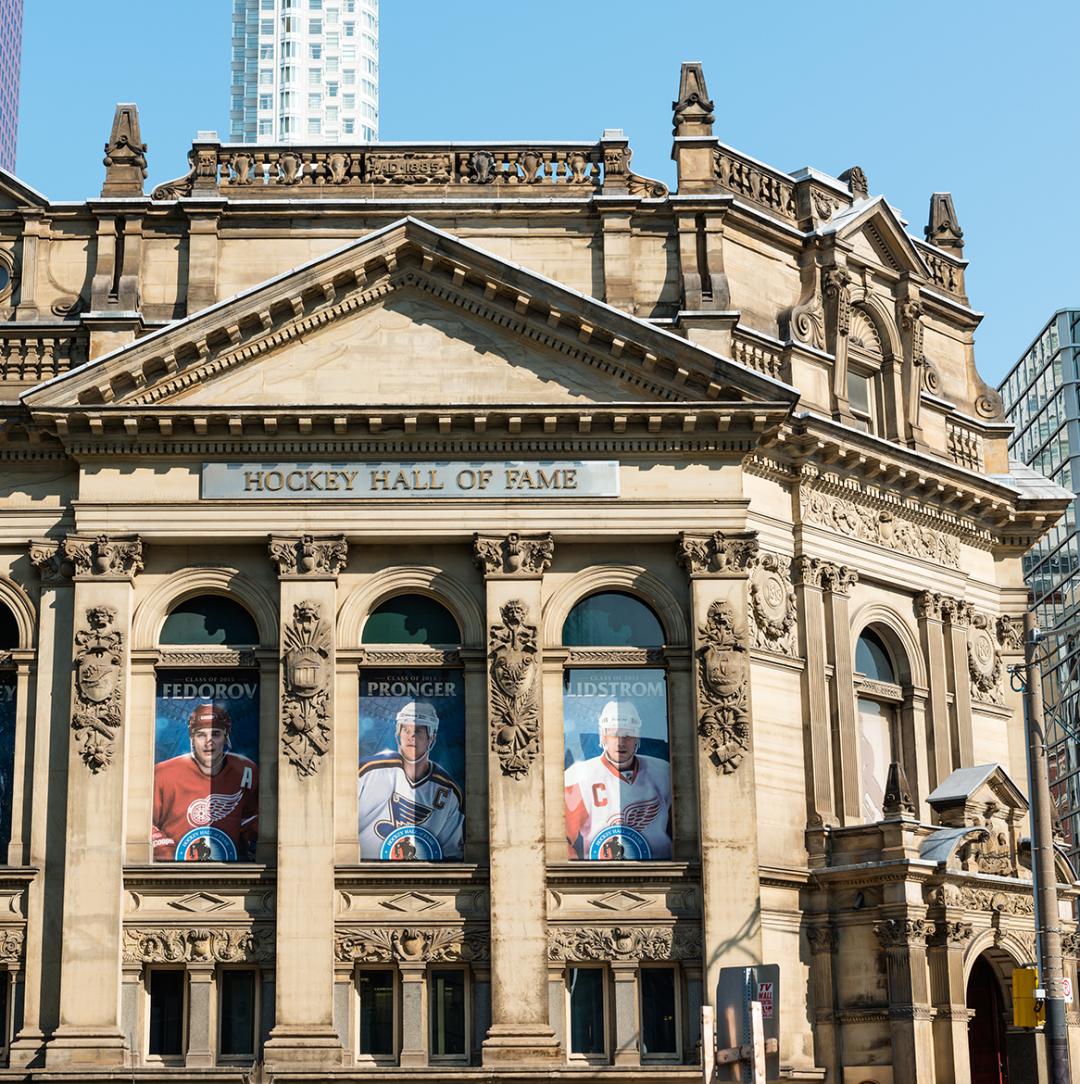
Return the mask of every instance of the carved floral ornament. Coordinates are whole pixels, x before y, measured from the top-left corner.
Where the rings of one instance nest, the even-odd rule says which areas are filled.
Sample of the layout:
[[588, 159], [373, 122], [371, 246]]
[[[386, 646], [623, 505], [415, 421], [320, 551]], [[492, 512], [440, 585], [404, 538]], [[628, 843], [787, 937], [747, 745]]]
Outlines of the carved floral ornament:
[[700, 928], [693, 925], [670, 927], [548, 927], [548, 958], [553, 961], [607, 961], [640, 960], [660, 961], [701, 959], [702, 953], [702, 937]]
[[735, 772], [750, 749], [750, 723], [748, 699], [748, 657], [744, 630], [738, 630], [731, 604], [717, 600], [709, 608], [705, 624], [699, 628], [700, 646], [697, 651], [697, 680], [701, 714], [698, 729], [704, 753], [721, 775]]
[[797, 566], [801, 583], [840, 595], [848, 595], [851, 587], [860, 580], [858, 573], [847, 566], [839, 565], [816, 558], [805, 556], [797, 558]]
[[976, 701], [998, 705], [1004, 704], [1004, 699], [1001, 681], [1003, 666], [997, 632], [993, 618], [981, 613], [974, 613], [968, 635], [968, 659], [972, 696]]
[[276, 565], [279, 576], [307, 575], [336, 576], [347, 563], [348, 549], [344, 535], [320, 536], [307, 534], [297, 537], [271, 537], [268, 546], [270, 560]]
[[973, 885], [949, 883], [935, 885], [927, 891], [927, 903], [962, 908], [968, 911], [1023, 916], [1035, 913], [1031, 885], [1025, 882], [1017, 882], [1017, 891], [1002, 891], [998, 889], [977, 887]]
[[500, 608], [502, 623], [491, 626], [489, 644], [490, 666], [489, 695], [489, 720], [491, 748], [497, 754], [503, 774], [517, 779], [526, 776], [540, 749], [540, 717], [537, 693], [537, 627], [528, 622], [528, 608], [521, 600], [511, 600]]
[[520, 535], [514, 531], [505, 536], [497, 537], [474, 535], [474, 563], [486, 575], [521, 575], [540, 576], [549, 566], [554, 556], [554, 540], [550, 533], [538, 535]]
[[340, 962], [380, 963], [396, 961], [404, 963], [478, 961], [489, 960], [490, 952], [489, 938], [486, 930], [476, 928], [441, 926], [429, 928], [409, 928], [359, 927], [351, 929], [338, 928], [335, 934], [335, 958]]
[[118, 613], [112, 606], [94, 606], [85, 610], [84, 623], [74, 634], [75, 702], [72, 718], [72, 729], [80, 755], [91, 772], [96, 774], [108, 766], [113, 759], [116, 736], [123, 717], [124, 635], [113, 626]]
[[758, 549], [757, 538], [753, 533], [728, 535], [721, 531], [717, 531], [710, 535], [698, 536], [680, 532], [677, 548], [677, 560], [690, 576], [719, 575], [743, 575], [753, 566]]
[[283, 630], [284, 652], [282, 658], [282, 746], [286, 758], [295, 768], [300, 778], [316, 774], [330, 745], [331, 735], [329, 707], [332, 666], [332, 639], [330, 627], [321, 617], [318, 603], [303, 601], [293, 606], [293, 617]]
[[125, 578], [129, 578], [143, 570], [142, 544], [140, 538], [113, 538], [106, 535], [100, 535], [92, 539], [69, 535], [62, 544], [62, 558], [70, 563], [76, 575]]
[[275, 953], [275, 942], [273, 930], [267, 927], [185, 928], [160, 928], [124, 927], [122, 952], [124, 963], [257, 963], [272, 961]]
[[797, 601], [791, 581], [791, 559], [785, 556], [762, 552], [756, 559], [749, 583], [749, 612], [752, 647], [791, 657], [797, 656], [796, 629]]

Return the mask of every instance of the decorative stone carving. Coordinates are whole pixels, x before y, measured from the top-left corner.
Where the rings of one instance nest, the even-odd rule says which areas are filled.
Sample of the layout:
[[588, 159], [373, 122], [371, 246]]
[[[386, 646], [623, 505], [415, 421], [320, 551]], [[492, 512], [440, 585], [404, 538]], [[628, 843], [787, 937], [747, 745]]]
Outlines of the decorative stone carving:
[[714, 117], [714, 102], [709, 98], [701, 63], [687, 62], [682, 65], [680, 73], [679, 98], [672, 103], [673, 115], [673, 136], [711, 134]]
[[1022, 653], [1024, 649], [1024, 632], [1023, 619], [1019, 617], [1014, 617], [1007, 615], [998, 615], [995, 624], [995, 630], [998, 643], [1004, 651]]
[[253, 651], [226, 649], [200, 651], [196, 650], [178, 650], [170, 649], [162, 652], [156, 664], [160, 667], [187, 667], [218, 666], [253, 667], [257, 665], [257, 658]]
[[855, 199], [865, 199], [869, 198], [868, 180], [862, 168], [856, 165], [841, 173], [838, 179], [842, 182], [847, 184]]
[[0, 962], [14, 962], [21, 961], [23, 956], [25, 939], [25, 931], [21, 928], [2, 928], [0, 932]]
[[548, 958], [553, 961], [598, 961], [641, 960], [660, 961], [701, 959], [702, 943], [700, 928], [695, 926], [655, 927], [560, 927], [548, 927]]
[[1062, 933], [1061, 941], [1063, 957], [1076, 960], [1080, 953], [1080, 934], [1076, 931]]
[[804, 484], [799, 485], [800, 511], [803, 522], [818, 524], [845, 536], [862, 540], [954, 569], [960, 568], [960, 545], [958, 539], [930, 527], [902, 519], [892, 510], [869, 507], [844, 497], [837, 496]]
[[309, 575], [336, 576], [347, 563], [348, 549], [344, 535], [320, 536], [306, 534], [298, 537], [271, 537], [268, 546], [270, 560], [276, 565], [279, 576], [294, 575]]
[[481, 185], [492, 184], [495, 180], [495, 169], [496, 165], [494, 155], [488, 150], [476, 150], [470, 154], [467, 161], [468, 169], [468, 178], [471, 183]]
[[912, 362], [915, 366], [921, 366], [923, 359], [923, 306], [919, 301], [909, 298], [897, 304], [897, 315], [900, 326], [910, 339], [910, 354]]
[[857, 572], [847, 566], [840, 566], [816, 558], [802, 556], [797, 559], [796, 563], [801, 583], [840, 595], [848, 595], [852, 586], [858, 582], [859, 577]]
[[939, 248], [948, 249], [960, 258], [963, 254], [963, 231], [959, 225], [953, 203], [951, 193], [932, 193], [930, 205], [928, 222], [924, 232], [925, 239]]
[[974, 929], [972, 923], [963, 921], [939, 921], [936, 925], [934, 936], [934, 942], [941, 944], [956, 947], [961, 947], [971, 940], [974, 934]]
[[318, 603], [303, 601], [293, 606], [293, 619], [283, 630], [282, 746], [286, 759], [295, 767], [299, 777], [311, 776], [317, 772], [330, 744], [329, 693], [332, 676], [332, 642], [330, 626], [321, 618]]
[[788, 219], [796, 218], [796, 210], [793, 185], [778, 174], [755, 165], [750, 161], [725, 149], [717, 149], [714, 153], [714, 174], [720, 186], [752, 201]]
[[441, 926], [429, 928], [387, 928], [381, 927], [346, 929], [338, 928], [335, 934], [335, 958], [342, 962], [381, 963], [388, 962], [463, 962], [488, 960], [490, 955], [490, 945], [487, 931], [479, 928]]
[[836, 951], [838, 944], [837, 930], [831, 925], [808, 926], [806, 931], [808, 943], [813, 954], [832, 953]]
[[893, 815], [901, 815], [914, 816], [916, 812], [916, 807], [902, 766], [894, 760], [889, 766], [882, 806], [883, 812], [886, 816]]
[[874, 932], [883, 948], [887, 950], [921, 946], [925, 946], [928, 938], [934, 933], [935, 923], [925, 919], [886, 919], [874, 924]]
[[29, 558], [32, 565], [37, 569], [43, 585], [58, 585], [69, 581], [73, 571], [72, 563], [65, 554], [63, 541], [54, 539], [40, 539], [29, 542]]
[[474, 563], [486, 575], [541, 575], [550, 565], [554, 552], [554, 541], [551, 533], [527, 536], [512, 532], [503, 537], [482, 536], [478, 533], [474, 535]]
[[750, 725], [748, 705], [748, 657], [743, 634], [736, 626], [735, 616], [729, 603], [717, 600], [709, 607], [706, 622], [699, 630], [701, 645], [697, 651], [697, 678], [701, 709], [698, 729], [704, 752], [719, 774], [729, 774], [735, 772], [750, 749]]
[[137, 106], [133, 103], [117, 104], [109, 139], [104, 148], [106, 173], [101, 195], [107, 197], [143, 196], [143, 183], [147, 174], [146, 144], [142, 142]]
[[815, 281], [791, 310], [787, 320], [787, 332], [790, 337], [811, 347], [821, 350], [825, 349], [825, 315], [821, 297]]
[[120, 577], [131, 577], [143, 570], [142, 543], [138, 537], [112, 538], [106, 535], [100, 535], [92, 539], [68, 535], [63, 544], [64, 556], [71, 562], [76, 575], [85, 576]]
[[414, 651], [402, 650], [363, 650], [360, 661], [362, 665], [387, 667], [412, 666], [443, 666], [456, 665], [461, 662], [461, 652], [456, 649], [446, 650], [422, 648]]
[[982, 825], [977, 824], [972, 827], [984, 829], [966, 842], [958, 849], [957, 856], [962, 869], [999, 876], [1013, 877], [1016, 873], [1016, 863], [1007, 831], [1001, 830], [1006, 826], [995, 822], [992, 810], [984, 819]]
[[368, 153], [365, 157], [365, 178], [369, 183], [383, 185], [429, 185], [450, 183], [452, 170], [451, 155], [443, 153], [400, 152], [396, 153]]
[[275, 953], [274, 933], [270, 927], [243, 927], [206, 928], [158, 928], [124, 927], [122, 952], [124, 963], [261, 963], [273, 960]]
[[992, 618], [978, 612], [973, 618], [968, 637], [968, 657], [972, 696], [976, 701], [998, 705], [1004, 702], [1001, 687], [1002, 662]]
[[652, 666], [660, 665], [664, 662], [665, 654], [664, 649], [652, 648], [573, 648], [568, 651], [568, 662], [572, 665], [605, 666], [647, 665]]
[[835, 309], [836, 333], [841, 336], [847, 336], [850, 330], [851, 312], [850, 287], [851, 277], [845, 268], [838, 267], [829, 267], [822, 272], [822, 287], [825, 298], [831, 302]]
[[1034, 902], [1029, 885], [1023, 894], [976, 888], [966, 885], [960, 887], [956, 903], [970, 911], [994, 912], [1017, 915], [1030, 915], [1034, 913]]
[[527, 621], [528, 609], [521, 600], [511, 600], [500, 608], [502, 623], [491, 626], [489, 644], [490, 655], [489, 718], [491, 748], [497, 754], [503, 774], [516, 778], [526, 776], [540, 749], [540, 718], [537, 694], [537, 628]]
[[746, 571], [751, 567], [757, 553], [758, 545], [755, 534], [726, 535], [721, 530], [707, 536], [695, 536], [680, 532], [677, 551], [677, 560], [690, 576], [715, 574], [722, 575], [737, 575]]
[[118, 612], [111, 606], [95, 606], [86, 609], [84, 625], [74, 634], [75, 696], [72, 726], [81, 757], [92, 773], [96, 774], [108, 766], [113, 758], [116, 733], [122, 722], [123, 671], [124, 667], [124, 637], [121, 631], [112, 627]]
[[797, 600], [791, 581], [791, 559], [787, 556], [764, 553], [759, 555], [749, 580], [749, 620], [752, 647], [791, 657], [797, 656], [796, 631]]

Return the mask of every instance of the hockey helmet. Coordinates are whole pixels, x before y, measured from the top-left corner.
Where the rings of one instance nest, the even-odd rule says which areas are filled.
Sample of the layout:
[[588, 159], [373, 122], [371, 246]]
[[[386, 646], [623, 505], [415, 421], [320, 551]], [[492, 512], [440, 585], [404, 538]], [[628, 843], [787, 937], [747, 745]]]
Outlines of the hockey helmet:
[[619, 736], [626, 736], [640, 738], [642, 730], [642, 721], [634, 702], [627, 700], [611, 700], [606, 703], [599, 714], [599, 729], [601, 733], [614, 733]]

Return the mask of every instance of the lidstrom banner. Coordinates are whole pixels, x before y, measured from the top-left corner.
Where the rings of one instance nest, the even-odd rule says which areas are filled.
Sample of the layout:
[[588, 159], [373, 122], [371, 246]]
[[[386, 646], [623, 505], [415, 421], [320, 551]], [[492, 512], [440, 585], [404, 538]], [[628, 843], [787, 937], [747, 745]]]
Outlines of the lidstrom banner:
[[615, 497], [619, 495], [618, 461], [388, 461], [368, 463], [344, 462], [208, 463], [202, 465], [201, 493], [202, 499], [315, 499], [444, 498]]

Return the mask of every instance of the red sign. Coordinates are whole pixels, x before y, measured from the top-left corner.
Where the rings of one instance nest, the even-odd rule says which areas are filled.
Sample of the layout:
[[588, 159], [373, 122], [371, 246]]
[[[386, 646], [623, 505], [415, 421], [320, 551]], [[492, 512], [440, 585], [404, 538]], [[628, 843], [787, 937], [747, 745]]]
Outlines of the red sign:
[[757, 1000], [761, 1003], [763, 1019], [771, 1019], [774, 1014], [774, 984], [771, 982], [759, 982], [758, 987]]

